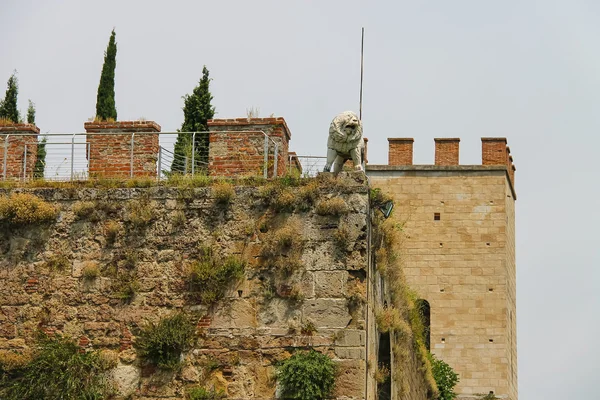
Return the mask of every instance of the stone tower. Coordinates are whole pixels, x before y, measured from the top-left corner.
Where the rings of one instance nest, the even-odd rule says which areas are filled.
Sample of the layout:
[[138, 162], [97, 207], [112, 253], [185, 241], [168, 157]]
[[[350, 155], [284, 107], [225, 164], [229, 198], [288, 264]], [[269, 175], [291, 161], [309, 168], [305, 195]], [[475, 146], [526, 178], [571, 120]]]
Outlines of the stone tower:
[[404, 223], [405, 240], [400, 251], [404, 256], [405, 273], [408, 283], [430, 307], [430, 346], [432, 353], [449, 364], [460, 375], [460, 381], [455, 390], [459, 398], [466, 399], [479, 398], [492, 392], [497, 398], [517, 400], [516, 288], [515, 241], [515, 204], [514, 167], [505, 138], [482, 138], [482, 165], [459, 165], [459, 138], [435, 139], [435, 165], [413, 165], [413, 138], [389, 138], [389, 165], [367, 165], [367, 173], [373, 187], [379, 187], [392, 194], [395, 202], [394, 215], [398, 222]]

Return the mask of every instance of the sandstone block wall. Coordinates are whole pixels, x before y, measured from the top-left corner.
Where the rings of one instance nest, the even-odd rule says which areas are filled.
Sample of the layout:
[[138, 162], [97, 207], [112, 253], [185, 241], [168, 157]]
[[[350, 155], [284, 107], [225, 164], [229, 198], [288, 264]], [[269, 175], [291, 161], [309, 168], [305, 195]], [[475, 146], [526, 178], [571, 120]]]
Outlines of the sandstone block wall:
[[517, 400], [516, 351], [516, 327], [514, 231], [514, 193], [507, 174], [506, 166], [411, 166], [401, 167], [372, 165], [366, 170], [373, 186], [384, 188], [392, 194], [395, 202], [394, 217], [403, 224], [406, 235], [403, 251], [407, 281], [431, 306], [431, 351], [449, 364], [460, 376], [460, 382], [455, 391], [466, 398], [492, 391], [499, 397]]
[[[277, 176], [288, 174], [289, 162], [289, 142], [291, 138], [291, 134], [284, 119], [279, 117], [276, 118], [253, 118], [219, 119], [208, 120], [209, 134], [209, 174], [215, 176], [262, 175], [264, 162], [264, 145], [265, 137], [263, 131], [269, 138], [268, 176], [272, 178], [274, 170], [273, 165], [277, 162]], [[274, 160], [274, 145], [273, 141], [278, 144], [278, 153], [277, 160]]]
[[[157, 161], [159, 149], [159, 138], [157, 134], [149, 134], [149, 132], [160, 132], [160, 126], [152, 121], [118, 121], [114, 122], [88, 122], [84, 124], [90, 149], [89, 172], [90, 176], [103, 177], [127, 177], [131, 176], [138, 177], [142, 176], [155, 177], [157, 173]], [[132, 167], [132, 134], [133, 136], [133, 170]]]
[[[34, 172], [34, 168], [37, 158], [37, 151], [38, 135], [40, 131], [38, 127], [32, 124], [11, 124], [9, 125], [0, 126], [0, 180], [6, 175], [6, 179], [18, 179], [31, 178]], [[4, 171], [4, 166], [5, 152], [6, 150], [6, 171]]]
[[[123, 394], [142, 399], [182, 399], [187, 386], [214, 385], [225, 389], [231, 399], [274, 399], [277, 386], [274, 380], [275, 363], [290, 356], [294, 349], [311, 347], [330, 355], [340, 367], [335, 394], [338, 399], [366, 399], [366, 384], [373, 371], [367, 372], [366, 348], [368, 319], [364, 307], [348, 307], [351, 294], [366, 293], [366, 270], [368, 254], [368, 191], [363, 182], [351, 180], [341, 186], [320, 186], [319, 200], [340, 197], [347, 203], [349, 213], [340, 217], [316, 215], [315, 211], [275, 212], [257, 187], [236, 187], [233, 202], [227, 206], [217, 206], [212, 188], [187, 189], [162, 187], [139, 189], [34, 189], [26, 190], [60, 207], [58, 222], [48, 225], [2, 230], [0, 234], [0, 272], [3, 284], [0, 290], [0, 349], [23, 349], [31, 346], [34, 333], [39, 329], [71, 336], [85, 349], [106, 349], [115, 351], [120, 361], [114, 372]], [[196, 347], [184, 355], [184, 368], [176, 374], [165, 374], [142, 366], [133, 349], [139, 328], [147, 321], [154, 321], [177, 310], [185, 310], [197, 316], [200, 338]], [[244, 280], [228, 288], [226, 298], [211, 306], [201, 304], [191, 298], [185, 276], [186, 265], [199, 257], [207, 247], [221, 256], [236, 255], [248, 262]], [[298, 224], [297, 237], [302, 243], [301, 267], [287, 278], [265, 267], [261, 249], [270, 236], [289, 224]], [[130, 302], [121, 300], [117, 288], [127, 269], [136, 281], [136, 292]], [[342, 225], [350, 236], [346, 246], [341, 248], [333, 241], [333, 234]], [[93, 202], [94, 214], [79, 216], [74, 213], [81, 202]], [[150, 220], [141, 225], [134, 219], [140, 209], [151, 209]], [[85, 280], [83, 271], [91, 265], [99, 267], [100, 277]], [[217, 371], [207, 374], [207, 364], [217, 362]], [[113, 243], [109, 237], [116, 226], [118, 230]], [[317, 330], [307, 332], [309, 324]]]

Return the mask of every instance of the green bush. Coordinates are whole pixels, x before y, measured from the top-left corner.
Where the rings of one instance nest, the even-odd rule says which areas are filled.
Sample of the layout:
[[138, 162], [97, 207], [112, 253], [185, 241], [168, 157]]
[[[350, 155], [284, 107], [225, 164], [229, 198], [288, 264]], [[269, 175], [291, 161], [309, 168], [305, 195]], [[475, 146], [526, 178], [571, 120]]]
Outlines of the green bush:
[[136, 344], [139, 354], [145, 362], [166, 370], [174, 370], [180, 368], [180, 363], [181, 353], [190, 347], [193, 343], [195, 332], [195, 325], [190, 317], [181, 313], [177, 313], [169, 317], [164, 318], [155, 323], [150, 322], [142, 329], [137, 337]]
[[237, 258], [233, 257], [229, 257], [222, 261], [207, 254], [200, 260], [194, 263], [189, 266], [188, 278], [191, 288], [191, 292], [196, 295], [202, 304], [211, 304], [223, 297], [230, 284], [241, 279], [244, 275], [245, 267], [245, 263]]
[[70, 339], [58, 336], [54, 337], [42, 336], [38, 342], [38, 347], [31, 360], [23, 366], [7, 370], [0, 366], [0, 397], [4, 400], [32, 400], [45, 399], [49, 400], [70, 399], [99, 400], [109, 398], [113, 390], [107, 383], [102, 372], [106, 369], [106, 365], [100, 356], [98, 352], [81, 352], [79, 347]]
[[449, 365], [442, 360], [438, 359], [430, 352], [429, 357], [432, 367], [432, 372], [439, 391], [439, 395], [438, 400], [452, 400], [456, 398], [456, 394], [453, 390], [456, 385], [459, 381], [459, 377]]
[[332, 392], [335, 384], [337, 366], [328, 356], [312, 350], [308, 351], [298, 351], [291, 357], [283, 362], [278, 371], [278, 380], [282, 389], [282, 397], [288, 399], [313, 400], [320, 400], [328, 398]]
[[4, 222], [11, 226], [15, 226], [38, 223], [50, 222], [56, 219], [58, 212], [56, 208], [35, 195], [24, 193], [14, 193], [9, 196], [0, 196], [0, 223]]
[[219, 400], [226, 399], [226, 395], [224, 391], [220, 390], [215, 390], [214, 388], [209, 391], [204, 388], [200, 387], [196, 387], [189, 390], [187, 395], [187, 399], [192, 400]]

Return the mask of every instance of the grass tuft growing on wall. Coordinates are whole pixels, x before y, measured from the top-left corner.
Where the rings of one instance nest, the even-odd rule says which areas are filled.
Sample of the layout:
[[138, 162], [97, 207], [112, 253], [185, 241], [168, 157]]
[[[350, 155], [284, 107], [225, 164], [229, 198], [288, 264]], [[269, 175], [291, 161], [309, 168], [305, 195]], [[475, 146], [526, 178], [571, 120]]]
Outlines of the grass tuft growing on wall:
[[317, 214], [324, 216], [330, 215], [333, 216], [341, 216], [347, 214], [349, 210], [347, 205], [345, 201], [338, 197], [332, 197], [334, 198], [324, 200], [318, 203], [316, 207]]
[[269, 267], [288, 275], [302, 266], [301, 257], [304, 244], [304, 240], [302, 236], [302, 226], [299, 220], [293, 218], [288, 220], [285, 226], [277, 230], [269, 231], [265, 237], [263, 246], [261, 250], [261, 256], [266, 267]]
[[26, 193], [12, 193], [8, 196], [0, 196], [0, 223], [4, 223], [12, 227], [16, 227], [31, 224], [45, 223], [54, 221], [58, 215], [58, 211], [55, 207], [34, 195]]
[[186, 396], [186, 399], [191, 400], [222, 400], [227, 398], [226, 393], [222, 390], [216, 390], [213, 388], [209, 390], [202, 387], [196, 387], [189, 390]]
[[211, 304], [223, 298], [230, 285], [243, 278], [246, 265], [243, 261], [235, 257], [228, 257], [223, 260], [213, 256], [209, 252], [199, 260], [188, 265], [187, 277], [190, 287], [191, 294], [199, 300], [203, 304]]
[[177, 370], [181, 365], [181, 353], [191, 347], [194, 341], [195, 335], [195, 325], [192, 319], [188, 316], [182, 313], [178, 313], [171, 316], [163, 318], [156, 323], [150, 322], [143, 327], [137, 336], [136, 342], [136, 346], [141, 357], [146, 363], [154, 365], [161, 369], [170, 370]]

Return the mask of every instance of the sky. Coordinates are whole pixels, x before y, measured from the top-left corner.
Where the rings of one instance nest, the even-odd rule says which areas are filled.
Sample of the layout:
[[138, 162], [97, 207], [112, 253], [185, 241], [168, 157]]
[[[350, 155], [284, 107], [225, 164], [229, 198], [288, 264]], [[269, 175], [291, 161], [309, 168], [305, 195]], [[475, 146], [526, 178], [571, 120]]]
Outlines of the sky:
[[579, 0], [483, 1], [479, 0], [427, 1], [262, 1], [60, 1], [0, 0], [0, 91], [15, 68], [20, 83], [19, 106], [24, 113], [29, 98], [37, 105], [36, 121], [42, 132], [83, 132], [83, 123], [95, 114], [95, 100], [104, 54], [111, 31], [115, 27], [118, 46], [116, 77], [116, 101], [119, 120], [144, 118], [158, 122], [164, 131], [175, 131], [183, 123], [182, 96], [191, 92], [201, 76], [203, 64], [209, 68], [217, 118], [245, 117], [248, 107], [260, 108], [261, 116], [284, 116], [292, 133], [291, 149], [302, 155], [325, 155], [328, 124], [339, 111], [358, 110], [360, 71], [360, 30], [365, 27], [363, 116], [364, 135], [369, 138], [369, 163], [387, 164], [387, 137], [414, 137], [416, 164], [433, 164], [434, 137], [461, 137], [460, 164], [481, 164], [481, 136], [506, 136], [516, 165], [517, 286], [519, 394], [525, 400], [597, 399], [597, 361], [600, 357], [600, 202], [600, 169], [595, 161], [600, 147], [600, 113], [593, 108], [600, 103], [600, 2]]

